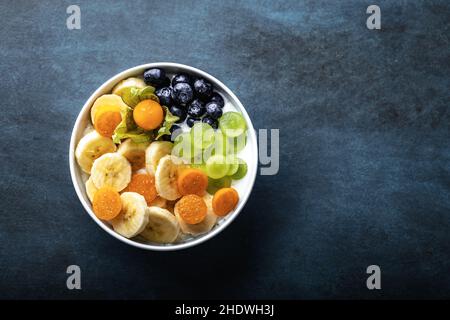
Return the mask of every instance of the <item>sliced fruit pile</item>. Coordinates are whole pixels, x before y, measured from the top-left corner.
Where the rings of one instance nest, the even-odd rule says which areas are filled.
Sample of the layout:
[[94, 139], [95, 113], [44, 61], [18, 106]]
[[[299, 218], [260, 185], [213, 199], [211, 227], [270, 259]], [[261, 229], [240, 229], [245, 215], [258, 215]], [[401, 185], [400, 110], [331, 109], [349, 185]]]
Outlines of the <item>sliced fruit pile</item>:
[[195, 236], [209, 232], [221, 217], [226, 216], [235, 209], [239, 201], [239, 194], [232, 186], [234, 180], [242, 179], [247, 174], [247, 163], [237, 155], [246, 146], [247, 128], [245, 118], [238, 112], [222, 112], [226, 102], [207, 80], [180, 73], [169, 80], [163, 69], [150, 69], [145, 71], [142, 78], [134, 77], [123, 80], [114, 87], [111, 94], [100, 96], [93, 104], [90, 115], [92, 124], [78, 143], [75, 154], [79, 166], [89, 177], [86, 182], [86, 192], [96, 216], [100, 219], [108, 222], [116, 232], [128, 238], [139, 236], [151, 242], [166, 244], [181, 241], [184, 234]]

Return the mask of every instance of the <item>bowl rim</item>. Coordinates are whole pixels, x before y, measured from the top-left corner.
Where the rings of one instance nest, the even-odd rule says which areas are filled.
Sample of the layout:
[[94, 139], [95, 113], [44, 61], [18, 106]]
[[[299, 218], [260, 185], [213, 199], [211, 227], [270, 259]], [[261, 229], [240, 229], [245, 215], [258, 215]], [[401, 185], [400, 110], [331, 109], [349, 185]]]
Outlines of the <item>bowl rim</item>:
[[[256, 179], [258, 164], [258, 148], [256, 134], [251, 120], [246, 110], [238, 98], [228, 87], [215, 77], [197, 68], [182, 64], [170, 62], [155, 62], [140, 65], [129, 68], [113, 76], [106, 81], [90, 95], [79, 112], [73, 127], [69, 147], [69, 163], [71, 178], [73, 184], [77, 195], [84, 208], [90, 216], [102, 229], [115, 238], [129, 245], [142, 249], [154, 251], [173, 251], [185, 249], [193, 247], [205, 242], [222, 232], [225, 228], [229, 226], [240, 213], [244, 207], [252, 191]], [[142, 243], [126, 238], [110, 228], [102, 221], [95, 216], [90, 206], [85, 199], [77, 178], [75, 152], [75, 141], [81, 125], [83, 117], [86, 113], [86, 109], [90, 108], [96, 98], [103, 93], [106, 88], [116, 84], [121, 80], [134, 75], [146, 69], [155, 67], [162, 68], [177, 68], [184, 72], [197, 74], [207, 79], [229, 95], [244, 117], [248, 127], [247, 131], [254, 142], [254, 155], [256, 163], [248, 172], [251, 176], [249, 188], [241, 202], [231, 215], [221, 224], [211, 231], [190, 241], [167, 245], [157, 245]]]

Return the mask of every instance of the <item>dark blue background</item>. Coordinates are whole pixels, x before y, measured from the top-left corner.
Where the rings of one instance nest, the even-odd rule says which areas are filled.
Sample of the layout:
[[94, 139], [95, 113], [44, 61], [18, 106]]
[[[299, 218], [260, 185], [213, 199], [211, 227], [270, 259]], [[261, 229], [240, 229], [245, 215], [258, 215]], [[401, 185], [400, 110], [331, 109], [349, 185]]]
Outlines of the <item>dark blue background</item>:
[[[66, 9], [73, 1], [3, 1], [0, 7], [0, 65], [1, 131], [0, 298], [445, 298], [450, 298], [450, 152], [449, 143], [450, 5], [448, 1], [376, 1], [382, 12], [382, 31], [367, 30], [365, 9], [374, 1], [270, 1], [76, 1], [81, 7], [81, 30], [66, 29]], [[280, 128], [280, 170], [277, 176], [258, 176], [251, 198], [240, 216], [227, 230], [210, 241], [187, 251], [162, 253], [142, 251], [120, 243], [100, 229], [83, 210], [70, 180], [68, 161], [69, 139], [76, 116], [89, 95], [107, 79], [127, 68], [146, 62], [171, 61], [199, 67], [220, 79], [237, 94], [248, 111], [256, 128]], [[65, 269], [72, 263], [82, 268], [82, 291], [67, 291]], [[366, 290], [366, 266], [373, 264], [382, 266], [382, 291]]]

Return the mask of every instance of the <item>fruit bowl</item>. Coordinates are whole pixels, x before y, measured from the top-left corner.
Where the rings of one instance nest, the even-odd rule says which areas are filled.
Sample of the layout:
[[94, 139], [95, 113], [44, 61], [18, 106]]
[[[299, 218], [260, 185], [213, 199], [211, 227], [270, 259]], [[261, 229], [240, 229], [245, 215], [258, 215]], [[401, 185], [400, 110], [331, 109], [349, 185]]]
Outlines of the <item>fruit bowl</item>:
[[[105, 231], [117, 239], [132, 246], [148, 250], [162, 251], [179, 250], [197, 245], [210, 239], [226, 228], [237, 216], [243, 209], [251, 193], [257, 173], [258, 154], [256, 134], [249, 116], [239, 100], [230, 89], [217, 79], [207, 73], [196, 68], [185, 65], [174, 63], [161, 62], [141, 65], [126, 70], [112, 77], [99, 87], [88, 99], [81, 110], [76, 120], [71, 137], [69, 155], [71, 178], [78, 197], [85, 209], [94, 221]], [[96, 100], [102, 95], [110, 93], [114, 86], [124, 79], [141, 76], [144, 71], [151, 68], [160, 68], [165, 70], [168, 75], [183, 73], [196, 77], [205, 79], [211, 83], [217, 92], [221, 94], [225, 101], [224, 111], [236, 111], [241, 113], [246, 122], [247, 128], [247, 142], [244, 149], [238, 155], [247, 163], [248, 169], [246, 176], [242, 180], [233, 181], [232, 187], [239, 193], [239, 202], [233, 211], [226, 216], [218, 220], [217, 224], [208, 233], [198, 236], [186, 237], [183, 241], [170, 244], [160, 244], [150, 243], [138, 237], [129, 239], [114, 231], [110, 225], [97, 217], [88, 198], [85, 185], [88, 175], [81, 170], [77, 163], [75, 152], [78, 143], [83, 136], [90, 123], [91, 108]]]

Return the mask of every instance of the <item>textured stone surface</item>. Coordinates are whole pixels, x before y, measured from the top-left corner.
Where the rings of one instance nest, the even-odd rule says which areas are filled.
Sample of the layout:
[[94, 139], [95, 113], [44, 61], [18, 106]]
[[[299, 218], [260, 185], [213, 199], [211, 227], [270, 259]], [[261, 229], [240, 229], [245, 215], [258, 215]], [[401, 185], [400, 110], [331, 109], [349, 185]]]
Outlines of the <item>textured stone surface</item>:
[[[449, 142], [450, 6], [448, 1], [377, 1], [382, 11], [382, 31], [369, 31], [365, 26], [367, 1], [166, 1], [81, 1], [82, 30], [66, 30], [66, 8], [71, 1], [11, 1], [0, 6], [0, 63], [1, 131], [0, 298], [405, 298], [450, 298], [450, 153]], [[245, 210], [226, 231], [207, 243], [189, 250], [169, 253], [147, 252], [126, 246], [102, 231], [83, 210], [71, 183], [68, 164], [69, 137], [78, 112], [89, 95], [108, 78], [122, 70], [143, 63], [158, 61], [180, 62], [204, 69], [227, 84], [240, 98], [250, 114], [256, 128], [281, 128], [280, 173], [275, 176], [259, 176]], [[365, 289], [366, 266], [377, 263], [382, 269], [382, 291], [375, 292]], [[66, 266], [77, 263], [82, 269], [82, 291], [66, 290]]]

